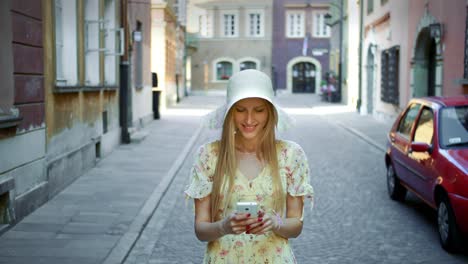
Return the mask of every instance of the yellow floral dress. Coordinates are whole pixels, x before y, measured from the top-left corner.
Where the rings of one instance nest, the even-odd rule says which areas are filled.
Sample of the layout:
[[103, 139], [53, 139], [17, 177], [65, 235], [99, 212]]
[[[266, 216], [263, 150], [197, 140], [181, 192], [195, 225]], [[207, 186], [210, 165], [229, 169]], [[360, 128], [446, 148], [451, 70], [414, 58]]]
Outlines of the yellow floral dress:
[[[262, 235], [244, 234], [236, 235], [226, 235], [214, 241], [208, 243], [203, 263], [246, 263], [250, 264], [259, 263], [276, 263], [280, 264], [296, 263], [294, 255], [287, 239], [277, 235], [271, 231]], [[306, 156], [302, 148], [297, 144], [291, 141], [277, 140], [277, 146], [278, 160], [283, 189], [293, 196], [301, 196], [309, 198], [313, 204], [313, 189], [309, 182], [309, 170]], [[273, 187], [268, 165], [262, 170], [258, 176], [250, 180], [238, 170], [234, 182], [234, 191], [226, 212], [219, 211], [223, 217], [234, 212], [238, 201], [256, 201], [261, 211], [266, 212], [272, 212], [273, 204]], [[185, 192], [187, 197], [197, 199], [203, 198], [211, 194], [213, 176], [218, 156], [218, 142], [213, 142], [201, 146], [198, 151], [191, 175], [190, 183]]]

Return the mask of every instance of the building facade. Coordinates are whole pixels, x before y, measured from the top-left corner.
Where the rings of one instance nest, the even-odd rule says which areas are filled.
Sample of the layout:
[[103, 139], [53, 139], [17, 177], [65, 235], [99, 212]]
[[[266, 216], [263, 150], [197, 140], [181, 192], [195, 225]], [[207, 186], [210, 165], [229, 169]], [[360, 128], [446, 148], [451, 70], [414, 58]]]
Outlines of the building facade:
[[178, 90], [182, 82], [179, 79], [177, 70], [178, 30], [178, 22], [174, 7], [175, 3], [174, 1], [152, 0], [151, 3], [152, 28], [151, 35], [152, 40], [151, 49], [151, 71], [157, 73], [158, 79], [158, 87], [161, 91], [161, 108], [164, 110], [166, 106], [176, 104], [179, 99], [179, 95]]
[[249, 1], [216, 1], [196, 0], [188, 2], [187, 11], [187, 32], [196, 35], [198, 40], [196, 51], [191, 54], [190, 61], [191, 91], [216, 90], [224, 90], [230, 75], [245, 69], [257, 69], [271, 75], [272, 24], [272, 1], [261, 1], [257, 0]]
[[2, 34], [0, 49], [0, 77], [2, 81], [0, 89], [0, 230], [19, 220], [46, 201], [48, 194], [48, 181], [46, 169], [48, 162], [46, 154], [46, 116], [44, 79], [47, 74], [44, 65], [43, 19], [43, 5], [41, 1], [9, 1], [0, 2], [0, 26]]
[[277, 89], [291, 93], [319, 93], [324, 74], [329, 71], [329, 58], [331, 30], [329, 26], [325, 24], [325, 18], [330, 8], [328, 1], [324, 0], [312, 1], [274, 0], [273, 45], [271, 54], [274, 80]]
[[406, 91], [409, 76], [407, 63], [408, 53], [408, 20], [410, 14], [408, 10], [408, 2], [404, 1], [393, 1], [369, 0], [364, 2], [363, 27], [362, 72], [362, 98], [361, 113], [371, 114], [382, 120], [391, 120], [400, 112], [400, 106], [405, 104], [409, 100], [400, 97], [400, 91]]
[[137, 0], [139, 1], [128, 0], [128, 18], [126, 27], [130, 36], [129, 46], [127, 52], [130, 63], [130, 82], [128, 103], [127, 105], [129, 113], [127, 117], [129, 121], [131, 134], [139, 130], [149, 123], [153, 119], [152, 102], [152, 89], [151, 66], [151, 0]]
[[405, 104], [411, 97], [432, 96], [450, 96], [468, 94], [468, 40], [467, 33], [468, 25], [467, 11], [468, 5], [467, 0], [444, 1], [429, 0], [409, 1], [408, 34], [407, 44], [408, 50], [408, 57], [406, 62], [410, 76], [406, 83], [407, 90], [401, 94], [400, 98]]
[[461, 0], [444, 2], [429, 0], [408, 1], [382, 0], [366, 0], [364, 4], [363, 22], [364, 26], [362, 57], [362, 100], [361, 113], [370, 114], [382, 120], [393, 120], [411, 98], [427, 96], [449, 96], [467, 94], [468, 63], [466, 59], [466, 55], [467, 1]]

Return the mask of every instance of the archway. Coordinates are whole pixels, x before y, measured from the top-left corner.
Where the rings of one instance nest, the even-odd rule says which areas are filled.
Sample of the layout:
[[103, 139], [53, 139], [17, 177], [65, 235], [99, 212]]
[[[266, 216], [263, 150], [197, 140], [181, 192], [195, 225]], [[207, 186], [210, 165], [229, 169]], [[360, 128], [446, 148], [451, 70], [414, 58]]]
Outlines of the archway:
[[[320, 62], [314, 58], [305, 56], [302, 56], [291, 59], [288, 63], [287, 66], [287, 92], [303, 92], [316, 93], [318, 89], [321, 80], [322, 68]], [[293, 90], [293, 86], [295, 87]]]
[[429, 29], [425, 27], [418, 35], [416, 43], [415, 54], [413, 60], [413, 97], [433, 96], [436, 95], [436, 45], [435, 40], [431, 38]]
[[292, 81], [292, 93], [315, 93], [316, 66], [309, 62], [300, 62], [295, 64], [294, 63], [292, 70], [293, 70]]
[[411, 92], [410, 96], [413, 97], [436, 96], [442, 95], [443, 71], [442, 46], [441, 40], [442, 34], [442, 29], [438, 21], [427, 10], [421, 19], [415, 34], [413, 48], [413, 57], [411, 63], [411, 76], [410, 80]]

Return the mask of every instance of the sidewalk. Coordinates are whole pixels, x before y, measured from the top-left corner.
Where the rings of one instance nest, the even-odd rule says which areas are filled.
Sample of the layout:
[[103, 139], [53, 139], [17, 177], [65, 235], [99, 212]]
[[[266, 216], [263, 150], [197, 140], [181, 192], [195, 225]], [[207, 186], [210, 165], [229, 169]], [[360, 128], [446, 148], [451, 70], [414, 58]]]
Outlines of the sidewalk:
[[[220, 94], [207, 96], [195, 95], [183, 99], [180, 104], [163, 112], [161, 120], [154, 121], [144, 129], [149, 135], [142, 142], [119, 146], [116, 150], [99, 162], [96, 167], [86, 173], [50, 201], [38, 209], [0, 237], [0, 263], [64, 263], [121, 263], [147, 224], [158, 204], [200, 133], [200, 117], [210, 110], [222, 103], [223, 98]], [[390, 125], [379, 122], [368, 116], [362, 116], [342, 105], [321, 102], [316, 95], [279, 95], [277, 99], [287, 112], [323, 115], [324, 121], [334, 123], [376, 146], [385, 146], [385, 137]]]
[[161, 119], [151, 122], [145, 129], [148, 135], [142, 142], [120, 146], [108, 156], [104, 158], [93, 168], [48, 202], [28, 216], [0, 237], [0, 263], [63, 263], [120, 263], [135, 242], [139, 234], [151, 216], [158, 202], [191, 148], [200, 131], [199, 120], [203, 111], [199, 114], [195, 111], [195, 107], [205, 108], [204, 112], [208, 111], [205, 101], [197, 97], [189, 97], [181, 102], [179, 106], [190, 105], [192, 110], [182, 115], [175, 113], [173, 109], [169, 109], [163, 113]]

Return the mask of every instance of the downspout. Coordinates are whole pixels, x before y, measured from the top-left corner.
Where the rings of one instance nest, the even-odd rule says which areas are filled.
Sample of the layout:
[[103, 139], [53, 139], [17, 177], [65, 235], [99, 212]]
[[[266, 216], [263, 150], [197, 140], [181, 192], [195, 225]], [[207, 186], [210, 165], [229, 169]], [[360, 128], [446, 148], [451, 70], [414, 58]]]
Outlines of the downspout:
[[364, 5], [363, 0], [360, 0], [359, 4], [360, 6], [360, 11], [359, 20], [360, 18], [359, 25], [359, 46], [358, 51], [359, 49], [358, 60], [358, 97], [356, 106], [358, 114], [359, 112], [360, 114], [360, 110], [362, 102], [362, 60], [363, 40], [364, 35], [363, 32], [363, 15]]
[[119, 96], [119, 108], [121, 132], [121, 142], [124, 144], [130, 144], [130, 135], [128, 129], [128, 99], [130, 82], [129, 77], [129, 59], [128, 50], [129, 42], [128, 38], [129, 30], [127, 20], [128, 4], [128, 0], [121, 0], [121, 10], [120, 19], [121, 24], [124, 29], [124, 54], [120, 58], [120, 74], [119, 87], [120, 85]]

